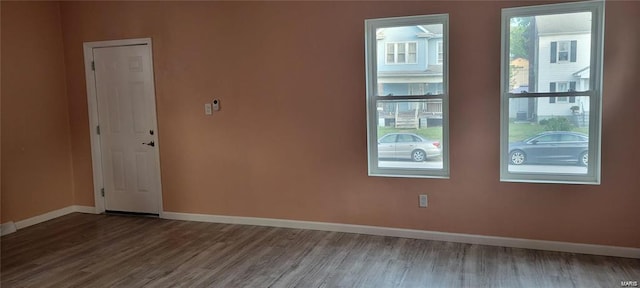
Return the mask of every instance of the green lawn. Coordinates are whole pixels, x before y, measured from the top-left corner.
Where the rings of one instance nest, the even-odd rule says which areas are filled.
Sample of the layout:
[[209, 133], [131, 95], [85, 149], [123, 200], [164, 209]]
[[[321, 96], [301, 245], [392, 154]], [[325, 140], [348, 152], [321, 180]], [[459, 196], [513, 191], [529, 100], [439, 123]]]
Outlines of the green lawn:
[[534, 135], [545, 131], [543, 126], [535, 124], [523, 123], [509, 123], [509, 142], [514, 142], [523, 140], [529, 137]]
[[389, 133], [413, 133], [421, 136], [428, 139], [442, 141], [442, 137], [443, 131], [442, 127], [434, 127], [414, 129], [399, 129], [391, 127], [378, 127], [378, 139]]

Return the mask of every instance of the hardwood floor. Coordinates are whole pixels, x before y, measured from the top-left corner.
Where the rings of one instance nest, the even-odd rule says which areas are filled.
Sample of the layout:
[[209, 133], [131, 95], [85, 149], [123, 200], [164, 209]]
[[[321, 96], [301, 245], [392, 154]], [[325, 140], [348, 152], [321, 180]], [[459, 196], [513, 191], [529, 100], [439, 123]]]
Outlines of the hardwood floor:
[[319, 231], [178, 221], [136, 217], [82, 214], [75, 213], [24, 229], [1, 238], [1, 287], [163, 287], [621, 287], [621, 281], [640, 280], [640, 260], [443, 242]]

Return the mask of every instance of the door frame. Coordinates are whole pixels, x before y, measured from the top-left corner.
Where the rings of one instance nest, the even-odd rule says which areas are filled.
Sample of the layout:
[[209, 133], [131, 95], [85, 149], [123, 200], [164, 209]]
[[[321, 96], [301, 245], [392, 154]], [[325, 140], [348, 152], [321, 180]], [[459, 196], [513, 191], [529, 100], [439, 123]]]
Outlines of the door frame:
[[153, 65], [153, 55], [152, 42], [151, 38], [135, 38], [133, 39], [128, 39], [101, 41], [87, 42], [83, 42], [85, 72], [87, 93], [87, 98], [89, 122], [89, 131], [91, 146], [93, 181], [95, 208], [95, 212], [99, 214], [105, 212], [105, 199], [102, 195], [101, 190], [104, 186], [102, 159], [102, 151], [97, 128], [99, 124], [98, 111], [97, 89], [95, 75], [92, 68], [93, 58], [93, 49], [97, 48], [140, 45], [147, 45], [151, 64], [152, 97], [153, 107], [155, 114], [156, 129], [155, 132], [157, 136], [156, 147], [154, 155], [157, 165], [157, 180], [159, 206], [158, 209], [159, 216], [162, 217], [163, 212], [162, 187], [159, 151], [159, 136], [157, 116], [157, 111], [155, 87], [155, 79]]

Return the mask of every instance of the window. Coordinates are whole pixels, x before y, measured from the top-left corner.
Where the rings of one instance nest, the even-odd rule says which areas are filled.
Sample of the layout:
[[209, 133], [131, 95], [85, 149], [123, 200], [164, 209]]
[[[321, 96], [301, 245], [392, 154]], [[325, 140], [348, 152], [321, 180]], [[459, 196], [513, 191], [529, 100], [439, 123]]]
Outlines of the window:
[[578, 61], [577, 60], [577, 40], [571, 41], [556, 41], [550, 42], [551, 51], [550, 52], [551, 56], [550, 63], [574, 62]]
[[443, 43], [442, 41], [438, 41], [437, 44], [437, 64], [442, 64], [443, 62]]
[[[565, 92], [569, 91], [568, 84], [568, 82], [551, 82], [556, 84], [556, 91], [554, 92]], [[568, 97], [564, 96], [560, 96], [562, 97], [557, 97], [557, 103], [565, 103], [568, 101]]]
[[[551, 92], [563, 92], [576, 91], [576, 81], [571, 81], [569, 82], [565, 81], [563, 82], [551, 82], [549, 90]], [[569, 97], [563, 96], [559, 97], [549, 97], [549, 103], [575, 103], [577, 97], [571, 96]]]
[[417, 43], [408, 43], [408, 63], [416, 63], [417, 61]]
[[[448, 14], [436, 15], [402, 17], [394, 18], [370, 19], [365, 21], [366, 31], [367, 116], [368, 130], [369, 176], [445, 178], [449, 176], [448, 147], [448, 117], [447, 48]], [[427, 69], [437, 58], [441, 58], [441, 67]], [[388, 64], [414, 63], [419, 65], [389, 65]], [[433, 49], [437, 42], [442, 43], [439, 49]]]
[[387, 43], [386, 47], [387, 52], [386, 53], [386, 63], [396, 63], [396, 43]]
[[386, 43], [386, 64], [413, 64], [417, 63], [417, 42], [399, 42], [395, 43]]
[[565, 92], [569, 91], [568, 87], [568, 83], [566, 82], [555, 82], [556, 84], [556, 91], [553, 92]]
[[389, 135], [385, 135], [387, 136], [381, 138], [379, 142], [382, 143], [395, 143], [396, 141], [397, 135], [393, 134]]
[[501, 119], [500, 164], [501, 181], [589, 184], [600, 184], [600, 149], [601, 97], [604, 1], [589, 1], [502, 9], [503, 40], [502, 45], [501, 93]]

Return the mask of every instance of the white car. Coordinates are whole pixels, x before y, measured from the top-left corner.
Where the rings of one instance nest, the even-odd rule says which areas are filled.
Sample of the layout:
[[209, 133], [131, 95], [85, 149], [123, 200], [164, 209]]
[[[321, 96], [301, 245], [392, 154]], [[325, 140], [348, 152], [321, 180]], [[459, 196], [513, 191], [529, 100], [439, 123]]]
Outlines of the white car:
[[441, 156], [442, 152], [440, 142], [438, 141], [426, 139], [418, 135], [411, 133], [391, 133], [385, 135], [378, 140], [378, 158], [392, 158], [411, 159], [418, 162], [425, 161], [426, 159]]

